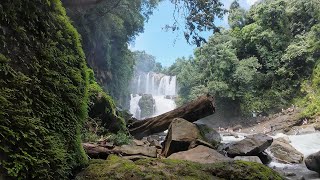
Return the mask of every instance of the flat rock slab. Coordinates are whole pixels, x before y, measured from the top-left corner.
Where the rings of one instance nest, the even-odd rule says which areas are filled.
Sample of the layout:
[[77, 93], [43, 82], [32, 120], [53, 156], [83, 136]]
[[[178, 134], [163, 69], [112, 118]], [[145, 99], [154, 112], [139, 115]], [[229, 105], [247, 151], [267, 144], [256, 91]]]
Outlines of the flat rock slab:
[[187, 151], [184, 151], [172, 154], [167, 158], [172, 159], [186, 160], [194, 162], [203, 163], [201, 164], [215, 163], [225, 161], [230, 161], [231, 159], [226, 157], [222, 155], [218, 152], [213, 149], [209, 148], [205, 146], [200, 145], [196, 147]]
[[123, 145], [119, 147], [115, 147], [114, 150], [118, 152], [121, 152], [121, 154], [126, 155], [141, 155], [151, 157], [157, 157], [157, 148], [155, 147], [148, 147], [132, 145]]
[[257, 156], [261, 153], [271, 145], [273, 141], [273, 138], [264, 134], [258, 133], [260, 134], [256, 134], [248, 136], [244, 139], [240, 141], [232, 143], [226, 147], [224, 149], [228, 156], [229, 157], [233, 158], [237, 156]]

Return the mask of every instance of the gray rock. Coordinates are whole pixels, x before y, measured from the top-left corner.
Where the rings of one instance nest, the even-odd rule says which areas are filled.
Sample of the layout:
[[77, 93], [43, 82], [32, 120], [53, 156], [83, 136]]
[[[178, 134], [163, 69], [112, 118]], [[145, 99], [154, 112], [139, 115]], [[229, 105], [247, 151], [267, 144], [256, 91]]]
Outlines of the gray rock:
[[309, 155], [305, 160], [305, 164], [308, 169], [312, 171], [318, 172], [320, 175], [320, 150], [319, 152]]
[[164, 142], [164, 145], [162, 153], [165, 157], [167, 157], [174, 153], [181, 151], [185, 151], [189, 149], [190, 145], [194, 144], [194, 143], [200, 136], [200, 132], [195, 124], [189, 122], [181, 118], [175, 118], [170, 125], [168, 131], [168, 133]]
[[233, 158], [237, 156], [257, 156], [261, 153], [271, 145], [273, 141], [273, 138], [264, 134], [254, 134], [256, 135], [251, 135], [240, 141], [232, 143], [223, 150], [227, 153], [227, 155], [232, 158]]
[[291, 145], [286, 141], [283, 139], [279, 139], [281, 140], [276, 139], [272, 144], [270, 147], [270, 150], [271, 152], [277, 160], [283, 163], [297, 163], [297, 164], [302, 162], [304, 157], [303, 154], [298, 151]]
[[204, 124], [196, 124], [199, 130], [201, 135], [205, 141], [210, 143], [214, 146], [215, 146], [221, 142], [222, 140], [222, 139], [219, 133], [215, 130]]
[[270, 164], [272, 162], [272, 158], [269, 154], [265, 152], [262, 152], [258, 154], [258, 156], [262, 163], [266, 165], [266, 164]]
[[200, 145], [196, 147], [187, 151], [184, 151], [172, 154], [167, 158], [172, 159], [186, 160], [201, 163], [203, 164], [214, 163], [225, 161], [229, 161], [232, 160], [222, 155], [213, 149], [209, 148], [205, 146]]

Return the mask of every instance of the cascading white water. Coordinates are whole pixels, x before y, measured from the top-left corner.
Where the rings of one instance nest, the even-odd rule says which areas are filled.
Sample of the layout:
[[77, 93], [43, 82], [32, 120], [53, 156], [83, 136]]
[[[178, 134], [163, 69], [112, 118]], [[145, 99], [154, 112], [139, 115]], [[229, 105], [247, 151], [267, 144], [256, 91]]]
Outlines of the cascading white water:
[[[291, 142], [290, 143], [292, 146], [304, 155], [304, 158], [311, 154], [319, 151], [320, 149], [320, 132], [319, 132], [314, 133], [301, 135], [287, 135], [280, 133], [272, 137], [275, 139], [279, 137], [288, 137]], [[274, 167], [282, 169], [282, 171], [295, 172], [297, 175], [305, 177], [305, 179], [317, 179], [317, 173], [314, 172], [307, 169], [304, 163], [298, 164], [284, 164], [280, 162], [274, 161], [272, 161], [268, 166], [273, 168]], [[223, 136], [223, 140], [222, 143], [228, 143], [242, 140], [246, 134], [242, 133], [240, 133], [239, 138], [236, 138], [232, 136]], [[267, 152], [272, 156], [273, 156], [269, 149], [267, 149]], [[298, 176], [295, 178], [299, 178]]]
[[141, 75], [138, 76], [137, 89], [136, 93], [137, 92], [138, 95], [140, 93], [140, 89], [141, 79]]
[[[143, 94], [150, 94], [152, 95], [154, 100], [155, 100], [155, 106], [154, 108], [155, 110], [152, 116], [155, 116], [169, 111], [175, 109], [176, 105], [172, 97], [176, 96], [176, 76], [169, 76], [162, 74], [158, 74], [153, 72], [149, 72], [146, 74], [142, 75], [140, 74], [137, 81], [132, 81], [134, 82], [138, 82], [138, 84], [136, 84], [137, 88], [136, 92], [140, 94], [135, 96], [131, 93], [130, 107], [130, 111], [134, 116], [135, 118], [139, 119], [141, 118], [139, 113], [137, 112], [141, 112], [141, 110], [138, 103], [141, 97], [140, 95]], [[145, 87], [141, 89], [141, 85]]]
[[132, 94], [131, 93], [130, 108], [130, 112], [133, 116], [134, 117], [137, 119], [140, 119], [141, 115], [141, 110], [139, 106], [139, 101], [142, 96], [136, 95], [135, 96]]
[[149, 94], [149, 89], [150, 75], [150, 71], [146, 76], [146, 88], [145, 93], [148, 94]]

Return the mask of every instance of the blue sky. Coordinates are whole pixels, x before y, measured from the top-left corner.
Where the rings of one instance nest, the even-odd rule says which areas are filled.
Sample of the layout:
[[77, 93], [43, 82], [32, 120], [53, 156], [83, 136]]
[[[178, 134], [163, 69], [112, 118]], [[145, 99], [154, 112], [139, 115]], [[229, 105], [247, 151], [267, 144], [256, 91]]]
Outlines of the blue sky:
[[[161, 63], [164, 66], [169, 66], [174, 63], [177, 58], [182, 57], [187, 57], [193, 54], [194, 48], [197, 48], [193, 45], [189, 45], [184, 38], [182, 31], [170, 32], [172, 31], [167, 32], [162, 28], [168, 24], [173, 24], [174, 20], [173, 17], [174, 7], [168, 0], [164, 0], [166, 1], [161, 2], [158, 7], [154, 12], [147, 23], [145, 23], [144, 32], [138, 35], [135, 40], [131, 45], [130, 43], [130, 49], [133, 50], [145, 51], [147, 53], [156, 57], [156, 61]], [[239, 0], [240, 5], [246, 9], [247, 9], [258, 0]], [[227, 27], [227, 16], [224, 19], [216, 21], [216, 25], [220, 26]], [[225, 6], [225, 7], [229, 7], [233, 0], [222, 0]], [[184, 28], [183, 20], [179, 19], [180, 26]], [[207, 32], [203, 34], [206, 36], [210, 36], [211, 32]]]

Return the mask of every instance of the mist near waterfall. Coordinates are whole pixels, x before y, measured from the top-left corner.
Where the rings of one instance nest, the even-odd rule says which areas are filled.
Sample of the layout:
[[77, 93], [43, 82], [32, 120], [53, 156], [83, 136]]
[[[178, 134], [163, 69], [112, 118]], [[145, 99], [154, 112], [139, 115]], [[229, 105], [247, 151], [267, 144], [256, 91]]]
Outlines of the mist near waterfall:
[[150, 117], [159, 115], [172, 110], [176, 108], [176, 104], [174, 100], [176, 96], [177, 90], [177, 85], [176, 76], [168, 76], [164, 74], [152, 72], [145, 73], [139, 71], [133, 79], [131, 84], [130, 107], [130, 113], [137, 119], [143, 119], [149, 117], [142, 117], [141, 115], [142, 107], [139, 106], [139, 102], [143, 95], [152, 95], [154, 102], [152, 113]]

